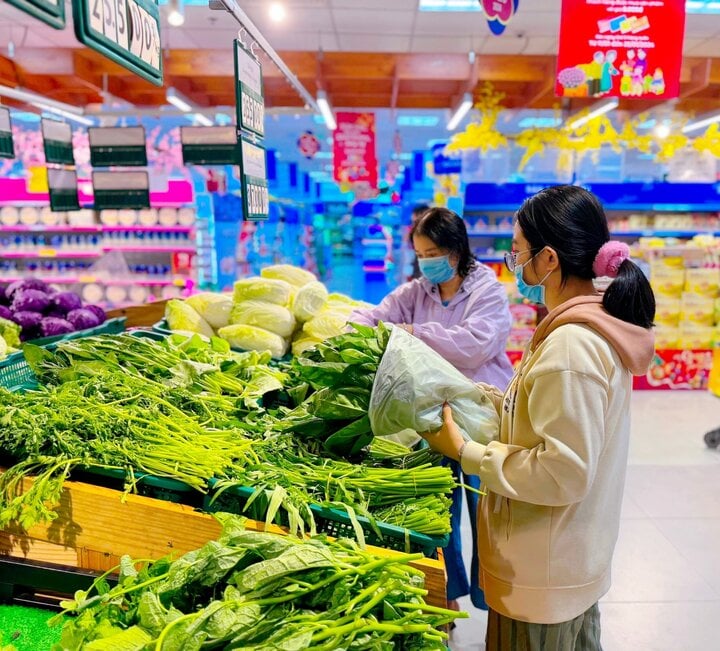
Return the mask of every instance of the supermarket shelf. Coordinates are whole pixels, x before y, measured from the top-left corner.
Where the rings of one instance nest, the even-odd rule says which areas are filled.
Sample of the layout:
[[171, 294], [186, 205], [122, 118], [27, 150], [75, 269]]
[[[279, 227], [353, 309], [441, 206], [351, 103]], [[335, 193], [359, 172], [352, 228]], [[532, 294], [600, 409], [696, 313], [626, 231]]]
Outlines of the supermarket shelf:
[[163, 225], [149, 226], [136, 225], [130, 226], [120, 226], [122, 225], [112, 226], [104, 225], [100, 228], [102, 232], [154, 232], [190, 234], [195, 229], [190, 226], [161, 226]]
[[157, 247], [143, 246], [131, 247], [110, 247], [106, 246], [101, 249], [105, 253], [116, 251], [123, 253], [196, 253], [196, 248], [192, 247]]
[[0, 228], [0, 233], [92, 233], [97, 233], [101, 231], [97, 225], [88, 226], [52, 225], [18, 225], [14, 226], [2, 225]]
[[88, 258], [95, 258], [100, 257], [100, 253], [93, 251], [69, 251], [50, 249], [33, 252], [21, 251], [12, 251], [0, 252], [0, 258], [11, 259], [15, 258], [20, 259], [55, 258], [71, 258], [75, 259]]
[[0, 284], [10, 283], [27, 278], [37, 278], [49, 284], [63, 284], [67, 285], [82, 284], [89, 284], [93, 283], [108, 286], [147, 286], [145, 287], [158, 286], [165, 287], [169, 286], [186, 287], [186, 279], [160, 280], [141, 279], [108, 280], [87, 276], [72, 277], [70, 276], [45, 276], [34, 274], [30, 276], [0, 277]]

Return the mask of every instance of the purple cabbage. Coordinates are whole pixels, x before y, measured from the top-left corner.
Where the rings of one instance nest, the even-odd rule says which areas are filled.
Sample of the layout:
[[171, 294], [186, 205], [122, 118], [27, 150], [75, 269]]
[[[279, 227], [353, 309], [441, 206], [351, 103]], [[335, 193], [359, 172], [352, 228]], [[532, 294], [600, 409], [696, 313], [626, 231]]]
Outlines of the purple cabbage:
[[7, 297], [6, 292], [6, 287], [0, 287], [0, 306], [9, 306], [10, 304], [10, 299]]
[[12, 320], [13, 314], [9, 308], [5, 306], [0, 305], [0, 318], [8, 320]]
[[100, 324], [96, 315], [93, 311], [86, 309], [77, 309], [69, 312], [66, 317], [67, 321], [71, 323], [75, 330], [84, 330], [96, 327]]
[[41, 313], [29, 311], [20, 311], [14, 313], [11, 319], [21, 327], [21, 339], [24, 341], [35, 338], [39, 335], [40, 325], [44, 316]]
[[84, 309], [92, 312], [97, 317], [98, 321], [98, 325], [102, 324], [107, 320], [107, 316], [104, 309], [97, 305], [85, 305]]
[[5, 294], [9, 302], [14, 298], [15, 293], [21, 290], [30, 289], [40, 291], [47, 294], [50, 288], [44, 281], [36, 278], [27, 278], [25, 279], [18, 280], [8, 285], [5, 289]]
[[15, 291], [13, 295], [12, 308], [12, 312], [42, 312], [48, 308], [50, 304], [50, 299], [45, 292], [35, 289], [23, 288]]
[[42, 319], [40, 326], [40, 330], [42, 337], [49, 337], [67, 334], [74, 332], [76, 330], [71, 323], [65, 319], [54, 317], [46, 317]]
[[58, 292], [52, 299], [52, 304], [55, 311], [59, 313], [67, 314], [72, 311], [82, 308], [82, 300], [76, 293], [68, 291]]

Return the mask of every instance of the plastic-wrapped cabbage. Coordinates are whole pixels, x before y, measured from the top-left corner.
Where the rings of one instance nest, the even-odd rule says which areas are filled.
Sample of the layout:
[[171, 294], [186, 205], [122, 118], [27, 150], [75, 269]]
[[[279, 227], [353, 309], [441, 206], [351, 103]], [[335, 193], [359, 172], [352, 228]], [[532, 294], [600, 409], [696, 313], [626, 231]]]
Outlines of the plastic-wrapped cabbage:
[[327, 290], [323, 284], [317, 281], [313, 281], [298, 290], [295, 296], [293, 304], [293, 312], [298, 321], [303, 323], [315, 317], [323, 308], [327, 302], [328, 294]]
[[234, 348], [244, 350], [265, 351], [269, 351], [273, 358], [280, 358], [284, 356], [287, 350], [287, 341], [278, 335], [263, 329], [254, 326], [241, 324], [225, 326], [218, 331], [218, 335], [227, 341]]
[[230, 316], [230, 325], [248, 325], [264, 329], [284, 338], [288, 338], [293, 334], [296, 324], [295, 317], [288, 309], [280, 305], [257, 300], [251, 300], [237, 303], [233, 306]]
[[288, 305], [291, 295], [292, 287], [287, 281], [281, 280], [255, 277], [238, 280], [234, 285], [234, 302], [238, 303], [251, 300], [262, 301], [284, 306]]
[[282, 280], [298, 288], [317, 280], [314, 274], [299, 267], [285, 264], [269, 266], [260, 271], [263, 278], [270, 279]]
[[357, 309], [364, 309], [374, 307], [370, 304], [362, 301], [355, 300], [345, 295], [337, 293], [333, 293], [328, 296], [327, 302], [321, 313], [327, 312], [350, 315]]
[[233, 305], [232, 296], [227, 294], [208, 292], [202, 292], [189, 297], [185, 302], [197, 312], [212, 328], [217, 329], [227, 326], [230, 322], [230, 313]]
[[165, 317], [170, 330], [197, 333], [209, 337], [215, 336], [213, 330], [206, 320], [201, 317], [189, 304], [177, 299], [172, 299], [166, 304]]
[[346, 326], [348, 320], [347, 315], [338, 313], [329, 312], [325, 312], [306, 322], [303, 327], [303, 331], [306, 336], [323, 341], [329, 338], [342, 334]]
[[291, 349], [293, 356], [299, 356], [311, 349], [315, 347], [323, 341], [311, 337], [303, 336], [293, 341]]
[[17, 323], [0, 317], [0, 336], [5, 342], [9, 348], [19, 348], [21, 344], [20, 338], [21, 328]]

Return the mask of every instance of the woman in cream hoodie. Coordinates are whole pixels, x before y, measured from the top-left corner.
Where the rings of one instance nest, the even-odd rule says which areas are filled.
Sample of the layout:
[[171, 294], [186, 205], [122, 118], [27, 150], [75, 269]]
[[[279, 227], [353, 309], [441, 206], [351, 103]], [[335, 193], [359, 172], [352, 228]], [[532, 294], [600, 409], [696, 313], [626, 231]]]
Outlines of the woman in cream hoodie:
[[[608, 224], [602, 207], [593, 194], [577, 186], [558, 186], [546, 189], [526, 201], [517, 213], [512, 252], [505, 261], [515, 274], [520, 292], [532, 301], [545, 304], [550, 311], [537, 330], [506, 393], [492, 393], [501, 419], [500, 439], [487, 445], [464, 441], [446, 405], [442, 430], [426, 437], [432, 448], [460, 462], [465, 473], [479, 475], [487, 492], [480, 503], [478, 525], [482, 585], [490, 608], [486, 651], [600, 651], [599, 599], [609, 588], [612, 557], [618, 533], [628, 451], [632, 374], [645, 374], [653, 355], [655, 302], [648, 280], [630, 259], [627, 245], [609, 240]], [[614, 278], [603, 294], [597, 292], [592, 279], [599, 277]]]

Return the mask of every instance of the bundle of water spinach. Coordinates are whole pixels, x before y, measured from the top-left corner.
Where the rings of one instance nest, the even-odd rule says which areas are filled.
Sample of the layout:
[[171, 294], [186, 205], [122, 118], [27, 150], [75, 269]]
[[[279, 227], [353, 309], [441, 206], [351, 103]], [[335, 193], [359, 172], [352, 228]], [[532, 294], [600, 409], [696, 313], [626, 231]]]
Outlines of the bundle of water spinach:
[[293, 359], [289, 373], [289, 394], [298, 406], [284, 414], [276, 427], [281, 431], [292, 432], [301, 437], [321, 440], [327, 452], [343, 457], [357, 456], [373, 439], [368, 413], [371, 392], [376, 373], [389, 339], [390, 329], [381, 323], [375, 328], [353, 324], [354, 331], [330, 339], [304, 354]]
[[444, 651], [445, 635], [437, 629], [465, 614], [426, 605], [423, 573], [409, 565], [421, 555], [396, 555], [381, 558], [363, 551], [352, 541], [303, 540], [244, 529], [242, 518], [222, 515], [223, 531], [220, 538], [173, 561], [165, 559], [140, 565], [127, 557], [122, 559], [117, 587], [110, 588], [104, 575], [86, 592], [77, 592], [73, 601], [64, 604], [68, 612], [78, 615], [66, 623], [56, 651], [98, 651], [116, 649], [127, 651], [199, 651], [203, 649], [235, 649], [249, 651], [353, 650], [358, 651]]

